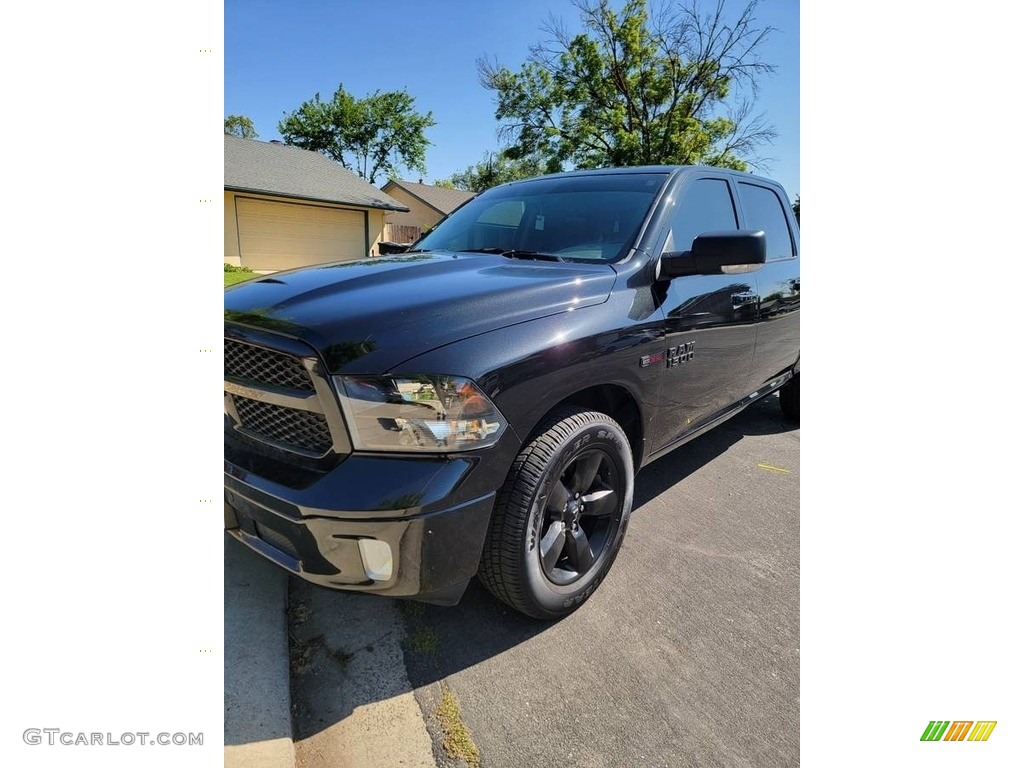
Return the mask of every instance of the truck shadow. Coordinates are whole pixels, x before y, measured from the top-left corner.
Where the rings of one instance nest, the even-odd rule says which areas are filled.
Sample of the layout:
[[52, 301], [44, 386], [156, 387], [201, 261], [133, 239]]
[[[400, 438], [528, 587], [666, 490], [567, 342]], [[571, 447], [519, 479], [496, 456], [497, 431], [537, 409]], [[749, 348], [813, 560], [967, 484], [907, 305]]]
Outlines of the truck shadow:
[[643, 468], [637, 477], [634, 492], [634, 511], [642, 514], [642, 507], [711, 461], [724, 453], [733, 445], [745, 437], [766, 436], [794, 431], [799, 427], [781, 417], [777, 394], [760, 400], [726, 422]]
[[[408, 639], [405, 657], [411, 684], [415, 688], [427, 685], [508, 650], [556, 626], [525, 617], [491, 596], [475, 578], [458, 606], [447, 608], [411, 603], [402, 605]], [[647, 514], [646, 504], [730, 449], [736, 443], [748, 436], [777, 434], [794, 430], [795, 426], [781, 418], [777, 397], [770, 397], [753, 405], [729, 421], [644, 468], [637, 476], [634, 492], [634, 517]], [[429, 649], [423, 649], [423, 639], [429, 640]]]
[[[522, 616], [490, 595], [476, 579], [471, 582], [459, 606], [439, 607], [408, 601], [387, 600], [370, 596], [330, 592], [293, 579], [290, 600], [307, 600], [313, 589], [315, 610], [349, 617], [345, 648], [327, 648], [320, 663], [313, 659], [302, 675], [292, 677], [292, 699], [294, 738], [297, 743], [346, 719], [357, 707], [397, 695], [393, 686], [367, 687], [354, 679], [353, 665], [347, 672], [329, 659], [373, 652], [379, 627], [366, 629], [366, 639], [351, 635], [351, 626], [368, 618], [368, 611], [395, 613], [402, 632], [401, 648], [411, 689], [420, 689], [514, 649], [553, 629], [565, 632], [565, 623], [574, 621], [574, 615], [558, 623], [541, 622]], [[769, 397], [671, 454], [644, 468], [637, 477], [634, 495], [634, 517], [655, 513], [648, 503], [730, 449], [745, 437], [773, 435], [798, 429], [782, 419], [776, 397]], [[293, 662], [297, 643], [308, 642], [292, 626]], [[316, 620], [304, 634], [317, 638]], [[495, 695], [499, 695], [501, 686], [515, 683], [495, 681]]]

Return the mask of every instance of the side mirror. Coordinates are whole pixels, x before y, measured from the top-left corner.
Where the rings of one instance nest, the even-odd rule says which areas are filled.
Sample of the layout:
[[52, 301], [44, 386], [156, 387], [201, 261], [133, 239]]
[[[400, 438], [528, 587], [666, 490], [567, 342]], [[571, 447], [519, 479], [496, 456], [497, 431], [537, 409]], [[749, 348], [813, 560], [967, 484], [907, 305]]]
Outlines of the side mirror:
[[766, 246], [765, 233], [761, 231], [728, 230], [703, 233], [695, 238], [689, 251], [679, 252], [667, 252], [661, 255], [658, 280], [669, 280], [679, 276], [706, 274], [719, 274], [723, 266], [740, 266], [764, 264], [766, 260]]

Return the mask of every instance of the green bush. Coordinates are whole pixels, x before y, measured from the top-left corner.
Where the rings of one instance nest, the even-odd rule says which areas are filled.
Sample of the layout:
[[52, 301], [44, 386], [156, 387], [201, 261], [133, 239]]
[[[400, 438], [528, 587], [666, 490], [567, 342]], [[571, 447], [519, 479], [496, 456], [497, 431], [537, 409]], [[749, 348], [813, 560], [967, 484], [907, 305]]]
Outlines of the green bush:
[[252, 269], [245, 267], [237, 267], [227, 263], [224, 263], [224, 273], [252, 273]]

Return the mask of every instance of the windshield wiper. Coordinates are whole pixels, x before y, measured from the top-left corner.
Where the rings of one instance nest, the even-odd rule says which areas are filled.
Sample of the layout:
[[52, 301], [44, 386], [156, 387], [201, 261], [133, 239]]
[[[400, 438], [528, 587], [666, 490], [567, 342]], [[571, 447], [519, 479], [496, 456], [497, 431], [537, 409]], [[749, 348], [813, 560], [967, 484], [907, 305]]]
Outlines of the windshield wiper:
[[561, 262], [561, 258], [555, 255], [528, 250], [516, 249], [509, 249], [494, 247], [484, 247], [486, 248], [465, 249], [465, 252], [493, 254], [515, 259], [538, 260]]

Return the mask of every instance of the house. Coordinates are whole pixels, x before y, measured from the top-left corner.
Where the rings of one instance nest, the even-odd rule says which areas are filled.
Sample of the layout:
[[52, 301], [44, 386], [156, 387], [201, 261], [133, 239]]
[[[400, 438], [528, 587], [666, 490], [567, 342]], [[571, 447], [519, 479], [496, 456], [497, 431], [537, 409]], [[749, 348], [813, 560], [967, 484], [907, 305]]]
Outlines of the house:
[[274, 271], [320, 263], [363, 258], [377, 253], [377, 245], [384, 237], [385, 214], [389, 212], [408, 212], [409, 208], [321, 154], [276, 142], [265, 142], [225, 135], [224, 229], [225, 235], [225, 262], [259, 271]]
[[410, 243], [461, 205], [476, 196], [474, 192], [433, 186], [425, 184], [400, 180], [389, 180], [382, 188], [384, 192], [408, 207], [408, 213], [386, 213], [385, 240], [398, 243]]

